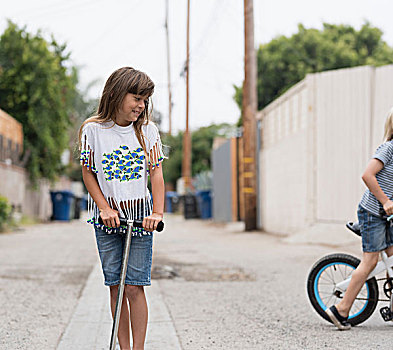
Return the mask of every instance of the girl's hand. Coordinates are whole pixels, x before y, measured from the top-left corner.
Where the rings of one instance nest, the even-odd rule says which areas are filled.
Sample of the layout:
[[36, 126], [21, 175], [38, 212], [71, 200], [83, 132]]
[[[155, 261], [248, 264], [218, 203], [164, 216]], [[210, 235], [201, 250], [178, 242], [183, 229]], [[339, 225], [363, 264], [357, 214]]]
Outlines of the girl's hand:
[[118, 211], [111, 208], [106, 208], [108, 209], [104, 209], [100, 210], [100, 215], [105, 225], [109, 227], [118, 227], [120, 226], [120, 222], [118, 214]]
[[155, 230], [156, 230], [158, 224], [163, 218], [163, 214], [155, 213], [153, 211], [152, 215], [149, 216], [144, 218], [143, 221], [143, 228], [147, 231], [151, 232]]
[[392, 200], [388, 200], [383, 206], [383, 208], [387, 214], [388, 215], [393, 215], [393, 202]]

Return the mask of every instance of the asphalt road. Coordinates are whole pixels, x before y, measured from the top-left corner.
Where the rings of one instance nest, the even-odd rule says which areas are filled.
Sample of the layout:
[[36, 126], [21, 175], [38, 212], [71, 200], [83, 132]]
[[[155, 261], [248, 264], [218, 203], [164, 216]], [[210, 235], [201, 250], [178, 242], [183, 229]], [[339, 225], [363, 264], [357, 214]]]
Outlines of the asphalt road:
[[80, 222], [71, 223], [51, 223], [43, 225], [36, 225], [14, 233], [0, 234], [0, 349], [8, 350], [21, 349], [38, 350], [55, 349], [58, 342], [70, 319], [91, 270], [96, 262], [96, 251], [94, 238], [90, 227]]
[[351, 245], [344, 247], [331, 247], [308, 244], [285, 244], [281, 237], [256, 232], [246, 233], [241, 230], [241, 225], [221, 225], [195, 220], [185, 221], [180, 217], [172, 217], [170, 231], [156, 239], [156, 249], [155, 262], [173, 267], [179, 276], [173, 279], [163, 279], [159, 282], [168, 307], [174, 320], [175, 328], [184, 349], [346, 349], [393, 349], [390, 337], [392, 330], [392, 323], [384, 323], [377, 310], [369, 320], [347, 332], [341, 332], [320, 317], [311, 307], [306, 294], [306, 280], [310, 269], [314, 262], [326, 254], [336, 252], [344, 252], [359, 256], [361, 251], [360, 242], [356, 237]]
[[[306, 295], [306, 278], [312, 264], [323, 255], [334, 252], [347, 252], [360, 256], [360, 246], [357, 240], [345, 247], [331, 247], [309, 244], [288, 244], [280, 237], [259, 232], [245, 233], [239, 224], [222, 225], [200, 220], [186, 220], [176, 215], [165, 215], [166, 228], [164, 233], [154, 235], [154, 276], [160, 288], [163, 300], [169, 312], [182, 348], [189, 349], [391, 349], [390, 333], [393, 325], [383, 322], [377, 311], [367, 322], [347, 332], [340, 332], [317, 315], [311, 307]], [[80, 222], [56, 223], [34, 226], [20, 232], [0, 234], [0, 349], [55, 349], [72, 316], [89, 274], [97, 260], [93, 231], [90, 226]]]

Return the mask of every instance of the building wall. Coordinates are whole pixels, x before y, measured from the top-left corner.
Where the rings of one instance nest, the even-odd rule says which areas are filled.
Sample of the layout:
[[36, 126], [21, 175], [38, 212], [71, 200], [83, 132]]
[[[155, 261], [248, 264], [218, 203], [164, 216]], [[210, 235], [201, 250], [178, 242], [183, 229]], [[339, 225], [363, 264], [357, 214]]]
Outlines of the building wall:
[[49, 183], [44, 180], [39, 180], [37, 186], [33, 188], [30, 183], [27, 172], [20, 164], [20, 157], [23, 150], [23, 131], [22, 124], [18, 122], [7, 113], [0, 109], [0, 195], [5, 196], [8, 200], [15, 210], [42, 220], [47, 220], [51, 217], [52, 211], [52, 207], [49, 193], [50, 187]]
[[344, 222], [356, 216], [357, 205], [364, 191], [364, 187], [361, 181], [361, 175], [370, 156], [370, 128], [372, 108], [371, 99], [372, 84], [374, 69], [370, 67], [361, 67], [350, 69], [345, 69], [315, 74], [315, 86], [314, 117], [316, 121], [316, 181], [315, 194], [317, 207], [315, 221]]
[[50, 220], [52, 213], [52, 202], [50, 196], [50, 185], [49, 181], [45, 180], [39, 180], [37, 188], [32, 188], [28, 181], [25, 188], [24, 201], [22, 208], [22, 212], [27, 215], [37, 218], [44, 221]]
[[12, 205], [19, 207], [21, 207], [24, 201], [24, 195], [26, 179], [26, 173], [24, 169], [16, 166], [8, 165], [0, 161], [0, 195], [5, 196]]
[[307, 169], [307, 96], [306, 83], [302, 82], [290, 90], [263, 110], [261, 134], [261, 145], [262, 149], [259, 155], [259, 191], [260, 223], [265, 231], [283, 233], [299, 229], [305, 225], [307, 218], [307, 179], [309, 175]]
[[232, 180], [232, 172], [233, 166], [232, 161], [231, 146], [232, 142], [230, 138], [224, 142], [220, 142], [220, 145], [213, 149], [212, 154], [213, 189], [213, 193], [212, 202], [213, 200], [212, 212], [213, 220], [221, 222], [228, 222], [232, 221], [232, 213], [233, 207], [232, 203], [233, 199]]
[[10, 165], [0, 162], [0, 195], [5, 196], [13, 207], [15, 207], [15, 210], [22, 213], [39, 219], [45, 221], [50, 219], [52, 212], [52, 206], [49, 193], [50, 189], [50, 185], [47, 181], [43, 180], [38, 181], [38, 185], [34, 188], [30, 185], [26, 170], [18, 166]]
[[18, 144], [23, 145], [23, 133], [22, 124], [17, 121], [12, 117], [4, 111], [0, 109], [0, 134], [9, 139], [14, 143]]
[[23, 150], [23, 132], [22, 125], [4, 111], [0, 109], [0, 161], [6, 161], [7, 163], [11, 163], [15, 165], [20, 165], [20, 156]]
[[375, 73], [374, 84], [372, 124], [371, 134], [372, 134], [370, 153], [370, 155], [381, 142], [383, 138], [383, 128], [388, 111], [393, 107], [393, 65], [389, 65], [376, 68]]
[[357, 205], [365, 189], [360, 177], [376, 147], [382, 142], [383, 130], [386, 114], [393, 104], [393, 65], [376, 68], [367, 66], [311, 74], [274, 101], [257, 115], [262, 124], [261, 133], [262, 145], [259, 153], [260, 169], [260, 228], [270, 232], [294, 233], [316, 225], [337, 225], [341, 226], [348, 220], [356, 220]]

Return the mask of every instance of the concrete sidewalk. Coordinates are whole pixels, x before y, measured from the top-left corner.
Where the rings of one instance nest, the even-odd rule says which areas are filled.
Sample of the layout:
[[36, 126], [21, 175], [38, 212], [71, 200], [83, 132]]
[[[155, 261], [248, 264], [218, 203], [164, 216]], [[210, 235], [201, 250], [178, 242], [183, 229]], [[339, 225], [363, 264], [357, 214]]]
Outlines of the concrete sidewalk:
[[[103, 280], [101, 268], [97, 262], [89, 277], [70, 322], [60, 340], [57, 350], [93, 350], [109, 349], [110, 340], [112, 325], [112, 319], [110, 315], [109, 300], [109, 289], [103, 285]], [[149, 309], [149, 318], [145, 350], [171, 349], [176, 350], [181, 349], [180, 343], [174, 327], [172, 319], [164, 302], [160, 289], [159, 282], [153, 280], [151, 286], [145, 288]]]

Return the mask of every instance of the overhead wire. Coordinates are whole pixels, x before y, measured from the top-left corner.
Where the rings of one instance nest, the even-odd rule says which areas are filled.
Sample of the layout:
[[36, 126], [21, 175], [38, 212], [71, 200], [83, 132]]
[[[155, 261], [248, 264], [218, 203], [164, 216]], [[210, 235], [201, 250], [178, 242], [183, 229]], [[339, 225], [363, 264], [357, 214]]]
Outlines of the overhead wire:
[[[212, 41], [208, 40], [212, 37], [207, 35], [207, 34], [211, 28], [214, 21], [216, 21], [217, 17], [219, 13], [219, 8], [222, 4], [224, 0], [216, 0], [213, 8], [210, 12], [209, 17], [204, 27], [202, 34], [196, 44], [192, 45], [189, 53], [190, 65], [195, 65], [195, 62], [197, 62], [198, 55], [200, 55], [201, 48], [203, 48], [208, 43]], [[185, 68], [185, 64], [184, 62], [180, 72], [180, 79], [182, 78], [184, 73]], [[206, 41], [206, 36], [208, 38]], [[206, 51], [203, 52], [206, 53]]]
[[88, 0], [84, 1], [79, 1], [71, 3], [69, 2], [60, 4], [56, 3], [56, 6], [52, 6], [43, 8], [38, 8], [35, 12], [34, 9], [25, 13], [18, 13], [12, 15], [14, 16], [21, 16], [29, 18], [40, 19], [43, 17], [49, 17], [53, 18], [59, 15], [64, 16], [68, 13], [77, 9], [79, 10], [83, 7], [86, 7], [94, 4], [95, 5], [98, 3], [103, 2], [103, 0]]
[[221, 4], [222, 6], [223, 0], [216, 0], [215, 5], [213, 9], [210, 13], [209, 19], [207, 21], [203, 31], [197, 44], [191, 47], [190, 52], [190, 58], [194, 53], [194, 52], [198, 50], [205, 45], [206, 45], [206, 35], [211, 29], [213, 22], [215, 22], [217, 17], [219, 13], [219, 8]]
[[[17, 16], [23, 16], [27, 14], [30, 15], [34, 15], [34, 12], [38, 12], [52, 8], [56, 8], [60, 5], [64, 5], [64, 1], [62, 0], [58, 0], [60, 1], [52, 1], [48, 3], [47, 3], [43, 6], [39, 6], [35, 5], [34, 7], [20, 10], [12, 13], [12, 15]], [[69, 0], [68, 4], [73, 1], [76, 2], [80, 2], [77, 0]]]
[[[84, 50], [88, 50], [95, 46], [106, 37], [117, 29], [123, 24], [124, 24], [124, 19], [125, 19], [130, 16], [129, 12], [128, 11], [124, 11], [124, 15], [119, 19], [117, 20], [116, 25], [109, 27], [111, 28], [105, 27], [99, 36], [93, 42], [86, 46], [84, 46]], [[143, 2], [143, 0], [139, 0], [136, 4], [133, 5], [133, 10], [137, 9]]]

